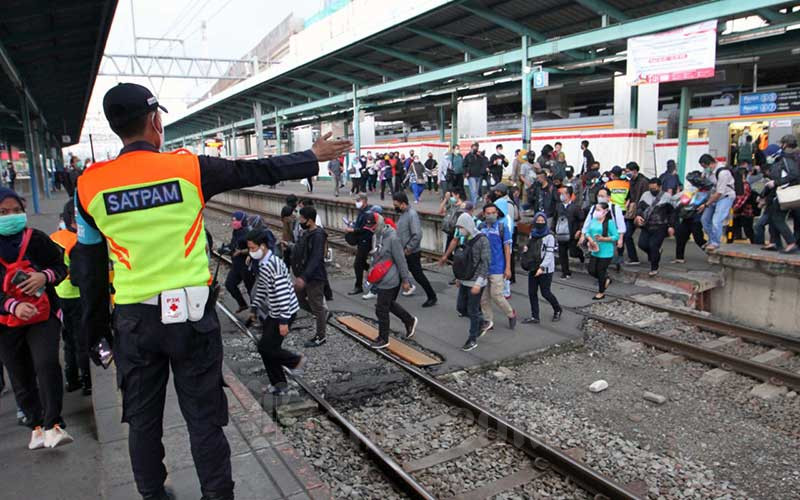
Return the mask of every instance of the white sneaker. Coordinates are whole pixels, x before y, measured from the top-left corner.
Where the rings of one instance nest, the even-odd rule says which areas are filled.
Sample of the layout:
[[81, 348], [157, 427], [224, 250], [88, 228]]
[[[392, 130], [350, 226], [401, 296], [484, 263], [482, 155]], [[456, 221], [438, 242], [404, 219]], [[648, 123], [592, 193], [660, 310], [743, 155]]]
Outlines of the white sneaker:
[[45, 431], [44, 445], [49, 448], [54, 448], [62, 444], [67, 444], [73, 442], [73, 439], [66, 431], [62, 430], [57, 423], [53, 428]]
[[37, 426], [32, 432], [30, 441], [28, 447], [31, 450], [39, 449], [45, 447], [45, 433], [42, 428]]
[[362, 297], [363, 300], [368, 300], [375, 299], [377, 296], [377, 294], [375, 294], [371, 291], [370, 291], [365, 294]]
[[403, 291], [401, 292], [403, 296], [412, 296], [414, 293], [416, 289], [416, 285], [412, 285], [410, 289], [407, 291]]

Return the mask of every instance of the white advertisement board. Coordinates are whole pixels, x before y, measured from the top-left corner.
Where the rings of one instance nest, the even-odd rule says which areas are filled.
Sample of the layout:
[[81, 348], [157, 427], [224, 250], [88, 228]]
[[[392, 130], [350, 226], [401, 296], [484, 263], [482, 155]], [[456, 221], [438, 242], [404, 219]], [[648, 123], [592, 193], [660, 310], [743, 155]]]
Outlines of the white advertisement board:
[[709, 78], [714, 76], [717, 39], [716, 33], [717, 21], [713, 20], [652, 35], [629, 38], [627, 45], [628, 68], [627, 75], [631, 85]]

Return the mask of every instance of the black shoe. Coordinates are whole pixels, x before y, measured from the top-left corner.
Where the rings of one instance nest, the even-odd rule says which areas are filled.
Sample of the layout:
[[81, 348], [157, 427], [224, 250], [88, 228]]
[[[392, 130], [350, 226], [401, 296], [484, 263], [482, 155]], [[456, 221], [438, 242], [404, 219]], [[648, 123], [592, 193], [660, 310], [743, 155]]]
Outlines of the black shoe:
[[484, 321], [480, 327], [480, 331], [478, 336], [479, 338], [485, 335], [489, 330], [493, 329], [494, 325], [492, 321]]
[[562, 313], [561, 309], [557, 311], [555, 311], [552, 318], [552, 322], [557, 322], [560, 320]]
[[65, 388], [66, 392], [70, 393], [78, 390], [82, 388], [83, 386], [80, 381], [67, 381], [65, 385]]
[[[174, 494], [170, 488], [164, 487], [160, 492], [152, 494], [143, 495], [142, 498], [144, 500], [173, 500], [176, 498]], [[202, 498], [206, 498], [205, 496]]]
[[437, 299], [435, 298], [431, 299], [426, 300], [422, 305], [423, 308], [428, 308], [436, 305], [437, 303]]
[[322, 345], [327, 341], [326, 337], [322, 337], [316, 336], [311, 339], [306, 342], [305, 341], [304, 347], [307, 348], [317, 347]]
[[353, 290], [347, 293], [347, 295], [357, 295], [362, 294], [362, 296], [364, 292], [363, 289], [359, 288], [354, 288]]
[[473, 340], [468, 340], [462, 347], [462, 351], [468, 352], [476, 348], [477, 346], [477, 342]]
[[410, 325], [406, 325], [406, 339], [410, 339], [411, 338], [415, 335], [417, 326], [418, 324], [418, 318], [414, 316], [413, 321]]
[[533, 317], [531, 317], [523, 319], [522, 323], [525, 324], [539, 324], [540, 322], [541, 321], [537, 318]]
[[370, 345], [371, 348], [378, 350], [387, 348], [389, 345], [389, 341], [378, 338], [378, 339], [374, 340]]
[[21, 426], [26, 427], [30, 427], [33, 422], [28, 416], [24, 415], [23, 416], [18, 418], [17, 421], [18, 425]]
[[233, 493], [206, 493], [200, 500], [233, 500], [234, 498]]

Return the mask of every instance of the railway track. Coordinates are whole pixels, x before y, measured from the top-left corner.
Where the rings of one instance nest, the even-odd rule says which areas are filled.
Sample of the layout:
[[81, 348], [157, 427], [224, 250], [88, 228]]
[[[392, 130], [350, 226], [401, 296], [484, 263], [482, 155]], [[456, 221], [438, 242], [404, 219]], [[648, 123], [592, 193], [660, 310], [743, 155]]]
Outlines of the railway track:
[[[733, 371], [775, 385], [782, 385], [800, 392], [800, 374], [771, 364], [785, 361], [790, 357], [800, 355], [800, 338], [790, 337], [662, 305], [647, 302], [611, 292], [606, 294], [610, 298], [622, 300], [668, 314], [670, 318], [696, 327], [702, 331], [712, 333], [718, 337], [719, 342], [710, 341], [699, 344], [682, 339], [663, 335], [635, 325], [623, 323], [610, 318], [588, 312], [583, 308], [569, 308], [574, 312], [604, 325], [608, 331], [646, 344], [664, 351], [726, 370]], [[747, 358], [724, 352], [728, 345], [732, 345], [731, 337], [759, 346], [764, 346], [770, 349]], [[355, 250], [344, 241], [344, 233], [326, 228], [331, 236], [329, 241], [333, 246], [351, 253]], [[559, 285], [595, 293], [595, 289], [572, 282], [559, 281]], [[210, 208], [229, 214], [239, 208], [212, 202]], [[269, 225], [280, 227], [280, 222], [276, 217], [260, 212]], [[441, 255], [430, 252], [425, 256], [436, 259]], [[515, 295], [528, 297], [519, 291], [512, 291]]]
[[[404, 372], [434, 401], [426, 405], [426, 416], [431, 419], [422, 422], [419, 415], [409, 414], [405, 420], [416, 425], [416, 434], [404, 435], [404, 439], [419, 440], [420, 446], [426, 441], [425, 426], [444, 424], [460, 431], [459, 444], [412, 460], [402, 460], [395, 452], [385, 449], [378, 440], [368, 436], [371, 425], [355, 424], [301, 377], [293, 377], [296, 382], [316, 403], [320, 409], [366, 452], [371, 459], [395, 485], [412, 499], [431, 499], [440, 498], [435, 489], [437, 473], [441, 474], [442, 465], [470, 455], [476, 460], [484, 460], [486, 468], [494, 467], [494, 460], [499, 454], [510, 472], [453, 496], [461, 500], [478, 500], [523, 487], [528, 483], [546, 480], [551, 473], [568, 479], [587, 492], [590, 499], [638, 499], [637, 494], [590, 468], [563, 451], [550, 446], [541, 440], [514, 426], [498, 415], [450, 389], [423, 371], [402, 361], [383, 351], [373, 351], [363, 337], [333, 318], [328, 325]], [[223, 303], [217, 302], [218, 309], [230, 319], [242, 333], [255, 343], [256, 337]], [[398, 407], [393, 397], [388, 397], [385, 403]], [[372, 424], [379, 426], [384, 424], [383, 418], [376, 418]]]

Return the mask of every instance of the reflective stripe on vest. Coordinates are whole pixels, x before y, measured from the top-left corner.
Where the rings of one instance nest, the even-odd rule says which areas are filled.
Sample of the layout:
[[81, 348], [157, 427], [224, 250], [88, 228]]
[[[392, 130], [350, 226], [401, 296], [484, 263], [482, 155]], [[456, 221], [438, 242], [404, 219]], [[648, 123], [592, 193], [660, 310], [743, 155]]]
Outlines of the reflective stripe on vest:
[[610, 201], [621, 208], [623, 211], [626, 210], [626, 202], [630, 187], [629, 181], [618, 179], [606, 182], [605, 186], [609, 193]]
[[[50, 235], [51, 240], [64, 249], [64, 262], [68, 270], [70, 263], [70, 254], [77, 241], [77, 234], [67, 230], [60, 230]], [[55, 288], [58, 297], [65, 299], [74, 299], [80, 297], [80, 290], [70, 282], [69, 273], [62, 282], [58, 284]]]
[[211, 278], [206, 250], [205, 231], [202, 211], [204, 206], [198, 157], [181, 149], [174, 153], [158, 153], [147, 151], [138, 151], [124, 154], [115, 160], [91, 166], [78, 180], [78, 195], [82, 207], [94, 220], [96, 225], [107, 241], [110, 257], [114, 263], [115, 302], [119, 304], [139, 303], [166, 290], [210, 284]]

